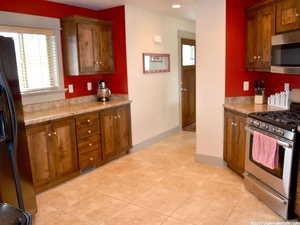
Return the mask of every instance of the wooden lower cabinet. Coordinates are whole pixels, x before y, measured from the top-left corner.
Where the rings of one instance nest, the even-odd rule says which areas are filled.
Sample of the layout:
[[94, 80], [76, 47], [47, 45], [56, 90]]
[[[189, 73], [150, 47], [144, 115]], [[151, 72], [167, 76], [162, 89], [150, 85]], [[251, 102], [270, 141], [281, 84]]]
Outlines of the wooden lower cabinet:
[[103, 159], [105, 160], [109, 160], [115, 157], [120, 154], [128, 152], [131, 147], [131, 127], [130, 110], [130, 106], [122, 106], [122, 107], [106, 110], [100, 113], [100, 117], [102, 145]]
[[56, 185], [76, 176], [80, 175], [80, 172], [87, 168], [99, 166], [106, 162], [119, 157], [128, 152], [132, 145], [131, 140], [131, 129], [130, 104], [96, 112], [82, 115], [75, 118], [71, 117], [46, 123], [43, 123], [27, 127], [27, 137], [34, 184], [36, 192], [40, 192]]
[[78, 165], [75, 134], [75, 121], [72, 119], [66, 119], [53, 122], [47, 124], [39, 125], [27, 128], [27, 136], [33, 174], [33, 180], [37, 192], [43, 190], [54, 182], [70, 175], [70, 176], [78, 170]]
[[228, 164], [229, 167], [236, 172], [241, 175], [243, 175], [245, 167], [245, 157], [246, 137], [246, 133], [245, 129], [246, 123], [246, 116], [229, 110], [225, 110], [224, 117], [224, 159]]

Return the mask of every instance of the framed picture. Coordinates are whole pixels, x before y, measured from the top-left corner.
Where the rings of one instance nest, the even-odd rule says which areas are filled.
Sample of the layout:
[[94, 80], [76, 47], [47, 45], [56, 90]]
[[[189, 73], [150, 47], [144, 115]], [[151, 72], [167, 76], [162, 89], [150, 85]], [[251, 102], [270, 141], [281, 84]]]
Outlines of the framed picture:
[[143, 72], [146, 73], [157, 73], [170, 72], [170, 55], [168, 54], [147, 53], [143, 53]]

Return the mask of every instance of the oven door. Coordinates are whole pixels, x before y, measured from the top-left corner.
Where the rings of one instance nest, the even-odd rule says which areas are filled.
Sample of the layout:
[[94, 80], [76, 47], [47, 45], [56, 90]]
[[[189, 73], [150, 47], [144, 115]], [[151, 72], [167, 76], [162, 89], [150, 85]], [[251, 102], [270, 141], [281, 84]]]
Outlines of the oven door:
[[[290, 195], [290, 188], [292, 167], [293, 151], [293, 143], [291, 142], [285, 141], [276, 136], [270, 134], [270, 133], [259, 130], [253, 127], [247, 127], [246, 152], [245, 163], [245, 167], [246, 171], [254, 176], [262, 182], [270, 187], [275, 190], [283, 196], [289, 199]], [[279, 156], [279, 162], [278, 168], [270, 169], [255, 161], [252, 157], [253, 134], [254, 130], [277, 139], [278, 140]]]

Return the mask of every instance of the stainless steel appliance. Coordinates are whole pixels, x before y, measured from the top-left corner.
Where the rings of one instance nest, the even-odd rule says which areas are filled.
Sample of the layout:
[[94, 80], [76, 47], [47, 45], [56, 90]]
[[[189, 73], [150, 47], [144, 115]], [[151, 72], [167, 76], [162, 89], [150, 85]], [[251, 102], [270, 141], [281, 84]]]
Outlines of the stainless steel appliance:
[[292, 32], [276, 35], [272, 37], [272, 41], [271, 62], [271, 72], [276, 73], [295, 74], [299, 74], [300, 76], [300, 31], [296, 31]]
[[[300, 131], [300, 103], [292, 103], [290, 109], [291, 110], [272, 112], [250, 114], [248, 120], [246, 129], [247, 131], [245, 168], [245, 183], [248, 190], [256, 195], [260, 199], [281, 216], [286, 219], [293, 217], [293, 208], [295, 196], [297, 165], [299, 146], [299, 136], [298, 131]], [[279, 153], [279, 160], [278, 167], [274, 169], [270, 169], [255, 161], [252, 156], [253, 133], [256, 131], [276, 139]]]
[[33, 185], [29, 154], [25, 129], [23, 113], [21, 97], [19, 86], [15, 53], [13, 40], [9, 38], [0, 37], [0, 120], [0, 202], [4, 202], [19, 208], [28, 210], [32, 213], [36, 212], [36, 200]]
[[102, 80], [103, 81], [99, 81], [98, 86], [98, 90], [97, 94], [99, 101], [104, 102], [106, 102], [110, 100], [111, 95], [111, 91], [106, 86], [106, 82]]

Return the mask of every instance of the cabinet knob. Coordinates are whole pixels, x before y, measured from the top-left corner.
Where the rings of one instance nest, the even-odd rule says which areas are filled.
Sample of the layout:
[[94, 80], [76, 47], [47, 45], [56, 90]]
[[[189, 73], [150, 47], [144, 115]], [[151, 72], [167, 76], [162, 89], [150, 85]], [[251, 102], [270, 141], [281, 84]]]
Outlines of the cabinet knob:
[[91, 120], [88, 119], [87, 122], [90, 123], [91, 123]]
[[55, 131], [54, 130], [53, 135], [57, 135], [57, 132]]
[[298, 13], [297, 12], [295, 16], [297, 17], [300, 17], [300, 14]]
[[95, 159], [92, 157], [90, 157], [89, 160], [92, 161]]
[[91, 143], [89, 143], [90, 148], [93, 144]]
[[48, 133], [48, 136], [51, 137], [53, 135], [50, 133]]
[[117, 119], [119, 117], [115, 116], [114, 115], [114, 119]]
[[119, 113], [118, 116], [119, 120], [121, 117]]
[[252, 57], [254, 58], [255, 61], [257, 58], [257, 56]]
[[88, 130], [88, 134], [91, 134], [93, 132], [90, 130]]

